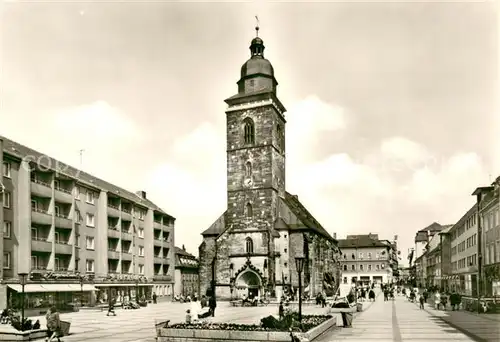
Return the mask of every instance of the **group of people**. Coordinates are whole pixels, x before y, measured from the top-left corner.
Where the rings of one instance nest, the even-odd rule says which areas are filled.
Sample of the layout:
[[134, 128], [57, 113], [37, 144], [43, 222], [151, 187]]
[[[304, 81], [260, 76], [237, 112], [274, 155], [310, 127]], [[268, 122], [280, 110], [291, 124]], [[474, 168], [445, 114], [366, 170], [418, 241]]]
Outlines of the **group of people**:
[[[360, 301], [367, 301], [365, 300], [374, 301], [376, 297], [374, 289], [374, 284], [370, 285], [369, 287], [369, 285], [361, 286], [356, 287], [356, 298]], [[349, 302], [354, 302], [354, 300], [349, 300]]]
[[189, 324], [196, 323], [205, 318], [210, 317], [215, 317], [215, 312], [217, 305], [216, 300], [214, 296], [209, 296], [207, 301], [207, 297], [203, 296], [199, 302], [197, 297], [195, 295], [191, 301], [191, 306], [186, 312], [186, 323]]

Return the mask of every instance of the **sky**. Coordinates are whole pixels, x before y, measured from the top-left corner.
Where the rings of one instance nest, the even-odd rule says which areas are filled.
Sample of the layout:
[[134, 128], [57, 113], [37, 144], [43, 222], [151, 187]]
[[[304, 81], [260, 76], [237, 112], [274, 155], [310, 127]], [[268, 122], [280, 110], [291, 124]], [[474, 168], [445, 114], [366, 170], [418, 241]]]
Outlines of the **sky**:
[[175, 244], [197, 255], [202, 233], [226, 208], [225, 99], [237, 93], [240, 66], [249, 58], [249, 44], [255, 33], [255, 14], [260, 18], [260, 34], [266, 46], [265, 55], [274, 66], [279, 96], [286, 108], [287, 190], [296, 195], [327, 230], [341, 238], [349, 234], [378, 233], [380, 238], [393, 239], [396, 234], [404, 263], [416, 232], [432, 223], [451, 224], [457, 221], [475, 201], [471, 194], [477, 186], [488, 185], [500, 172], [500, 116], [498, 112], [498, 39], [497, 14], [494, 2], [346, 3], [288, 3], [74, 2], [21, 3], [15, 1], [1, 4], [1, 89], [0, 134], [15, 140], [132, 191], [144, 190], [150, 199], [176, 218]]

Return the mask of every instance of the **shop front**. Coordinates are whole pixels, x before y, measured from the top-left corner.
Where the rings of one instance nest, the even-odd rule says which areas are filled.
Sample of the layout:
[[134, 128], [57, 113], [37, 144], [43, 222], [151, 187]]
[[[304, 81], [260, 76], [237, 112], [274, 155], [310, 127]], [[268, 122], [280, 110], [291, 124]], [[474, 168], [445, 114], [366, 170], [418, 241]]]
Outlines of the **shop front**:
[[[61, 312], [67, 312], [74, 311], [82, 305], [91, 306], [95, 303], [95, 294], [98, 290], [93, 285], [87, 284], [46, 284], [42, 283], [38, 284], [32, 283], [24, 285], [24, 307], [26, 316], [35, 316], [45, 314], [50, 307], [55, 306]], [[7, 308], [21, 311], [23, 299], [23, 288], [21, 284], [7, 284], [7, 302]]]
[[116, 300], [116, 305], [120, 305], [120, 304], [129, 300], [132, 301], [137, 301], [137, 297], [140, 300], [151, 300], [153, 292], [153, 284], [137, 283], [139, 284], [131, 283], [99, 283], [94, 285], [98, 289], [96, 301], [98, 305], [109, 303], [110, 298]]

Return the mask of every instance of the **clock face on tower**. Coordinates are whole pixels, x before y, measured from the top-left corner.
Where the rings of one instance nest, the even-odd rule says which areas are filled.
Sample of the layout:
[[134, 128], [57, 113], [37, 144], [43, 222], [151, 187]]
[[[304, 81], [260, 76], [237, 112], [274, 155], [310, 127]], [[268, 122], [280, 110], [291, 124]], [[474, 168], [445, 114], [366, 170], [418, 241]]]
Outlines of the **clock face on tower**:
[[253, 181], [252, 180], [251, 178], [246, 178], [243, 183], [243, 184], [245, 187], [249, 187], [252, 186]]

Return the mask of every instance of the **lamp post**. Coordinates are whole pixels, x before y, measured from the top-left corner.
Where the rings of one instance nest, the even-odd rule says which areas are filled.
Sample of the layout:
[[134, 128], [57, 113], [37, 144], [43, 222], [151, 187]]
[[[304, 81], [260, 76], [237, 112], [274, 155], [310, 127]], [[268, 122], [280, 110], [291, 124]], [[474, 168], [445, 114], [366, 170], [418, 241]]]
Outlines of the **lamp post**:
[[211, 288], [211, 295], [215, 301], [216, 296], [216, 292], [215, 294], [216, 288], [216, 273], [215, 275], [216, 267], [216, 257], [214, 257], [212, 261], [212, 266], [211, 264], [212, 269], [212, 273]]
[[27, 280], [28, 273], [18, 273], [19, 278], [22, 288], [21, 307], [21, 327], [24, 327], [25, 311], [24, 313], [25, 307], [25, 287]]
[[296, 266], [298, 274], [299, 292], [299, 322], [301, 322], [302, 318], [302, 273], [304, 265], [305, 258], [303, 257], [295, 257]]
[[135, 295], [136, 303], [139, 304], [139, 298], [138, 283], [138, 278], [136, 278], [135, 281]]
[[83, 292], [84, 278], [81, 274], [79, 278], [81, 290], [80, 303], [81, 307], [83, 307]]

